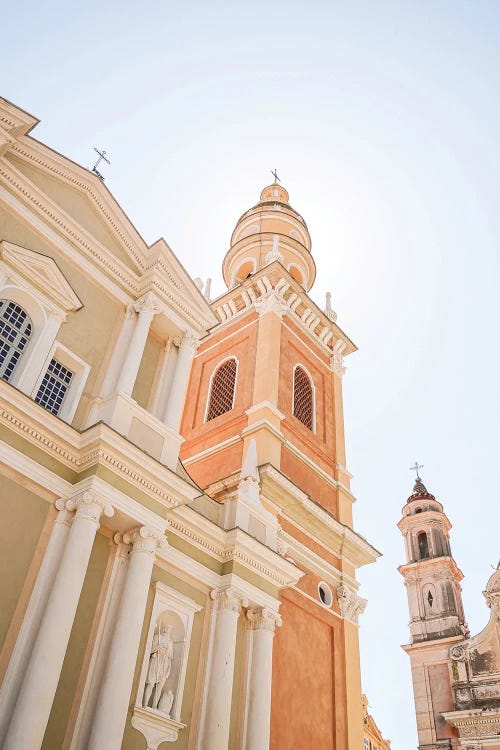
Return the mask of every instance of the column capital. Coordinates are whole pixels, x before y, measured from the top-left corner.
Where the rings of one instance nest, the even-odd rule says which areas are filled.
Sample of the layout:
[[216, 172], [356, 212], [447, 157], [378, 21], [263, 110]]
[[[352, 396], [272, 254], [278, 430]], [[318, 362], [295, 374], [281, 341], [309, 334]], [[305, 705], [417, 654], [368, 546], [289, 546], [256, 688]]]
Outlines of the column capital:
[[136, 552], [148, 554], [154, 558], [157, 550], [168, 545], [167, 539], [162, 532], [151, 527], [141, 526], [128, 531], [123, 534], [122, 539], [125, 544], [132, 544], [133, 547], [132, 552]]
[[136, 312], [140, 314], [144, 312], [148, 312], [154, 315], [162, 311], [162, 306], [160, 302], [156, 296], [153, 293], [149, 292], [142, 297], [137, 300], [132, 304]]
[[102, 513], [107, 517], [112, 517], [114, 513], [113, 507], [102, 499], [96, 492], [86, 490], [74, 496], [66, 501], [65, 505], [67, 510], [72, 511], [76, 511], [75, 518], [81, 518], [93, 521], [98, 525]]
[[176, 346], [178, 346], [180, 352], [188, 350], [193, 356], [198, 347], [200, 342], [194, 333], [188, 331], [182, 336], [175, 337], [173, 341]]
[[230, 587], [211, 590], [210, 598], [214, 601], [216, 609], [229, 611], [239, 615], [242, 607], [248, 607], [248, 602], [240, 592]]
[[345, 584], [341, 584], [337, 589], [337, 595], [341, 617], [355, 624], [358, 624], [359, 615], [363, 613], [366, 607], [366, 600], [358, 596], [356, 592]]
[[271, 609], [266, 607], [256, 608], [247, 611], [247, 618], [253, 630], [266, 630], [274, 633], [276, 627], [280, 627], [282, 624], [282, 620], [279, 614]]

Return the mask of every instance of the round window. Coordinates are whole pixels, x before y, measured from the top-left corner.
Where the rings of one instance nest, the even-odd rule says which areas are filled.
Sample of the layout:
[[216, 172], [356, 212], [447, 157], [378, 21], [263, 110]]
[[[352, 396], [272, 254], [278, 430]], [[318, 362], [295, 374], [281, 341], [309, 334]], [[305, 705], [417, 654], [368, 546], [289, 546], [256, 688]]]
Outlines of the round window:
[[331, 607], [333, 601], [333, 597], [332, 592], [329, 586], [324, 582], [320, 582], [318, 585], [318, 592], [319, 598], [322, 604], [326, 607]]

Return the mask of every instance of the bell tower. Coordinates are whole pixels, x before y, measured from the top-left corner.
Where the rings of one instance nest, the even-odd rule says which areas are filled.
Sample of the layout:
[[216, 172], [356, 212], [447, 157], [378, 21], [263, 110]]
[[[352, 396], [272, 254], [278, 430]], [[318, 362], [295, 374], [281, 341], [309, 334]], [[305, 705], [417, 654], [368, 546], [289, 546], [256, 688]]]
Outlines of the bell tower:
[[443, 505], [428, 491], [418, 473], [416, 464], [417, 476], [413, 490], [402, 510], [403, 518], [397, 523], [405, 541], [406, 563], [397, 568], [404, 578], [407, 591], [410, 616], [410, 643], [402, 647], [410, 657], [419, 746], [419, 750], [443, 750], [458, 733], [444, 719], [443, 714], [454, 709], [454, 701], [449, 674], [449, 653], [451, 648], [462, 641], [468, 633], [463, 610], [460, 581], [464, 578], [451, 553], [449, 533], [451, 525], [443, 509]]
[[405, 541], [406, 563], [398, 568], [404, 578], [407, 591], [410, 614], [410, 634], [411, 644], [458, 635], [462, 637], [466, 631], [460, 583], [463, 577], [451, 554], [449, 534], [451, 524], [444, 512], [442, 504], [431, 494], [427, 490], [417, 472], [416, 481], [412, 492], [402, 510], [403, 516], [398, 525]]

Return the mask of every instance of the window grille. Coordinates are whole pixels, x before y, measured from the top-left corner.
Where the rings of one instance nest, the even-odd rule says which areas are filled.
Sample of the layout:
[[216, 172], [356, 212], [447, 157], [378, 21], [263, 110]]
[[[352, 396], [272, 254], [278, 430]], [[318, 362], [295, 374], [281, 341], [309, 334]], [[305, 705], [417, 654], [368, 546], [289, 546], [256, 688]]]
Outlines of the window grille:
[[52, 359], [44, 376], [35, 399], [36, 402], [42, 406], [48, 411], [55, 415], [59, 414], [63, 402], [70, 385], [74, 373], [60, 363], [56, 359]]
[[0, 378], [8, 382], [30, 338], [32, 331], [32, 324], [29, 316], [24, 309], [11, 300], [3, 299], [0, 302]]
[[310, 379], [303, 367], [297, 366], [294, 372], [293, 403], [293, 413], [306, 427], [312, 431], [314, 426], [314, 408], [313, 387]]
[[213, 376], [206, 419], [207, 422], [233, 409], [235, 390], [237, 368], [237, 364], [235, 359], [229, 359], [220, 365]]

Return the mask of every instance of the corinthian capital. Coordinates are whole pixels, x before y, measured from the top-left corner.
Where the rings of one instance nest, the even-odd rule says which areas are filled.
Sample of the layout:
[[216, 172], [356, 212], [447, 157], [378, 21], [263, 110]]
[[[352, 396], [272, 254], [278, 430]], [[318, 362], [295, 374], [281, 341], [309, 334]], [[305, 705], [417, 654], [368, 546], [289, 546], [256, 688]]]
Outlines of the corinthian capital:
[[341, 616], [346, 619], [355, 624], [358, 624], [359, 615], [363, 613], [366, 607], [366, 601], [357, 595], [355, 591], [342, 583], [337, 589], [337, 594], [340, 612]]
[[160, 302], [154, 294], [149, 292], [137, 300], [134, 304], [134, 308], [139, 314], [144, 313], [149, 313], [153, 315], [161, 312], [162, 306]]
[[179, 352], [187, 351], [193, 356], [199, 345], [199, 340], [194, 333], [188, 331], [181, 337], [175, 337], [174, 342], [179, 348]]
[[84, 491], [65, 501], [67, 511], [76, 511], [75, 518], [84, 519], [92, 521], [99, 525], [101, 514], [110, 517], [114, 515], [114, 509], [99, 496], [97, 492], [93, 491]]
[[123, 533], [123, 542], [126, 544], [132, 544], [133, 548], [132, 553], [136, 552], [148, 554], [154, 557], [158, 549], [168, 546], [168, 543], [164, 535], [161, 531], [146, 526], [142, 526]]
[[210, 595], [216, 609], [229, 611], [239, 615], [242, 607], [248, 606], [248, 602], [241, 593], [230, 587], [219, 589], [215, 589], [211, 591]]
[[275, 632], [275, 627], [280, 627], [282, 624], [282, 620], [278, 613], [266, 607], [261, 608], [252, 609], [247, 612], [247, 617], [253, 630], [267, 630], [273, 633]]

